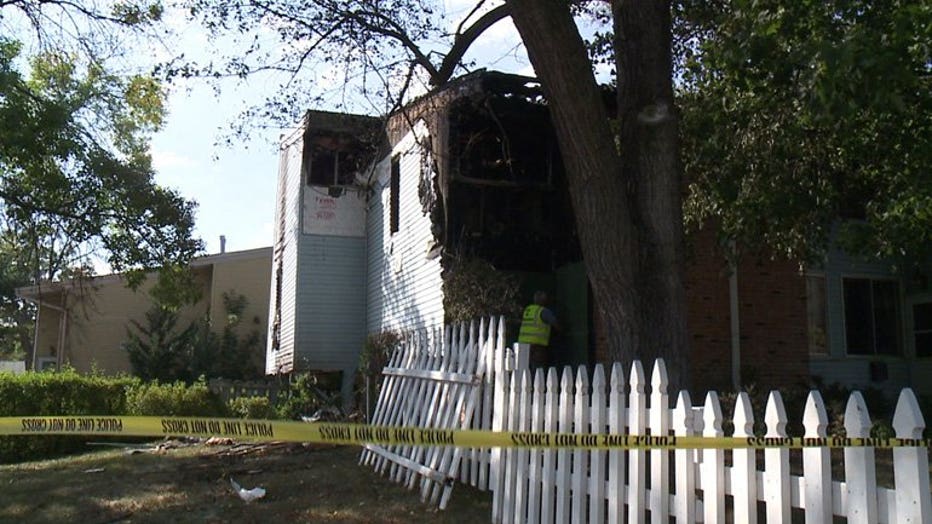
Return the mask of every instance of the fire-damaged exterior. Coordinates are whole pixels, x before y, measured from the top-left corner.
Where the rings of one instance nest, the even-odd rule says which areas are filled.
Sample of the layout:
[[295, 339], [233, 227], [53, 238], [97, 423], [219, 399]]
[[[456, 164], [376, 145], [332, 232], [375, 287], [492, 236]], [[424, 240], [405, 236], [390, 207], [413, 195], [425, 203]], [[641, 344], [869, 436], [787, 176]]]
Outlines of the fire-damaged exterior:
[[[285, 373], [297, 370], [342, 370], [346, 393], [367, 334], [441, 327], [451, 317], [447, 279], [463, 259], [478, 259], [520, 282], [520, 301], [528, 301], [536, 289], [548, 290], [563, 328], [554, 335], [554, 364], [588, 364], [608, 361], [579, 248], [563, 167], [543, 96], [535, 79], [480, 71], [451, 82], [384, 119], [314, 111], [309, 112], [302, 127], [282, 140], [272, 273], [267, 373]], [[736, 384], [768, 387], [810, 382], [814, 370], [823, 381], [891, 388], [918, 382], [900, 371], [925, 362], [920, 357], [932, 332], [929, 289], [909, 287], [901, 277], [855, 270], [885, 265], [839, 265], [840, 255], [834, 253], [820, 269], [801, 270], [797, 263], [772, 258], [769, 254], [743, 257], [737, 266], [730, 265], [711, 228], [691, 237], [685, 277], [694, 389], [729, 389]], [[872, 346], [848, 343], [851, 322], [870, 315]], [[895, 348], [883, 346], [896, 328]], [[869, 279], [901, 282], [895, 287]]]

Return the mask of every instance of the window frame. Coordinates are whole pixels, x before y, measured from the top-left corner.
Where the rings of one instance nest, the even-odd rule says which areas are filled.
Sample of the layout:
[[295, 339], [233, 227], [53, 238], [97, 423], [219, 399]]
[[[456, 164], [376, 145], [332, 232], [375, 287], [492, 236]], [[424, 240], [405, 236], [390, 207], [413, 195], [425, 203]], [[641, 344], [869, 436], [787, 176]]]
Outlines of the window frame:
[[[806, 321], [807, 349], [809, 357], [830, 357], [832, 352], [830, 320], [829, 293], [829, 280], [827, 275], [822, 271], [808, 271], [803, 274], [806, 290]], [[820, 279], [822, 283], [822, 304], [824, 347], [822, 351], [813, 351], [812, 335], [811, 330], [809, 280], [811, 278]]]
[[929, 304], [927, 305], [932, 305], [932, 297], [924, 297], [917, 300], [912, 300], [908, 305], [911, 319], [909, 338], [912, 348], [914, 358], [923, 360], [932, 359], [932, 354], [926, 355], [919, 355], [916, 340], [917, 335], [922, 334], [932, 334], [932, 328], [926, 329], [918, 329], [916, 325], [915, 307]]
[[[846, 358], [861, 358], [865, 359], [888, 358], [897, 358], [901, 359], [906, 357], [907, 336], [905, 322], [905, 309], [906, 305], [903, 298], [903, 285], [900, 279], [892, 276], [887, 276], [863, 274], [845, 274], [840, 276], [841, 322], [842, 331], [843, 353]], [[845, 297], [845, 280], [865, 280], [869, 282], [870, 296], [870, 310], [872, 317], [874, 316], [874, 282], [890, 282], [895, 285], [896, 293], [896, 330], [898, 337], [898, 345], [896, 353], [892, 354], [878, 353], [876, 339], [876, 316], [872, 320], [872, 352], [861, 354], [849, 352], [847, 303]]]

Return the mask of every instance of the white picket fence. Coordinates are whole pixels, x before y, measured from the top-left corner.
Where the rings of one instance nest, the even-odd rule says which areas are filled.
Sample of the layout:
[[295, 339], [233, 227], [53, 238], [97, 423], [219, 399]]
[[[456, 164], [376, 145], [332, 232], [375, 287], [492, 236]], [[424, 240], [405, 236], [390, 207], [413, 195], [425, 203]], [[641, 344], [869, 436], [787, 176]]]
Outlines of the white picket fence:
[[[734, 523], [781, 522], [831, 523], [838, 516], [850, 523], [932, 523], [928, 452], [925, 447], [893, 449], [894, 489], [878, 487], [873, 448], [844, 449], [844, 480], [832, 480], [829, 448], [794, 450], [802, 464], [802, 475], [791, 474], [790, 449], [597, 451], [560, 449], [467, 449], [367, 446], [361, 461], [413, 489], [419, 485], [423, 499], [446, 506], [453, 480], [493, 492], [492, 521], [496, 523], [603, 523], [678, 522]], [[526, 349], [505, 347], [504, 322], [499, 318], [417, 337], [395, 354], [388, 367], [373, 425], [388, 425], [572, 433], [602, 433], [637, 435], [725, 436], [721, 406], [716, 392], [708, 393], [702, 406], [694, 407], [687, 392], [678, 392], [673, 405], [663, 361], [656, 361], [648, 383], [641, 362], [632, 363], [627, 378], [620, 364], [612, 365], [608, 382], [603, 367], [596, 365], [590, 378], [586, 368], [529, 372]], [[901, 392], [892, 424], [898, 438], [921, 438], [925, 422], [911, 390]], [[808, 397], [802, 421], [807, 438], [827, 438], [828, 417], [820, 394], [814, 390]], [[844, 424], [848, 437], [867, 437], [872, 423], [862, 396], [854, 392], [848, 401]], [[785, 437], [788, 420], [780, 393], [771, 392], [764, 415], [767, 437]], [[737, 395], [731, 437], [753, 437], [754, 415], [748, 394]]]
[[[766, 523], [790, 523], [793, 508], [802, 513], [806, 523], [831, 523], [834, 516], [845, 517], [848, 523], [932, 523], [932, 501], [930, 497], [928, 449], [906, 447], [893, 449], [894, 490], [877, 486], [874, 448], [845, 448], [844, 453], [844, 481], [832, 481], [829, 448], [802, 449], [802, 476], [790, 474], [790, 449], [764, 449], [762, 465], [755, 449], [594, 451], [559, 449], [505, 449], [501, 461], [492, 461], [493, 522], [572, 523], [668, 522], [745, 523], [756, 523], [763, 517]], [[724, 436], [722, 411], [716, 392], [709, 392], [702, 408], [694, 408], [687, 392], [679, 392], [672, 410], [664, 362], [656, 361], [649, 384], [639, 361], [632, 365], [627, 383], [621, 365], [613, 365], [608, 383], [602, 366], [595, 366], [590, 387], [587, 368], [564, 368], [560, 378], [552, 367], [547, 373], [522, 369], [508, 374], [502, 392], [508, 399], [502, 428], [509, 431], [651, 435], [683, 435]], [[921, 438], [925, 424], [913, 392], [902, 390], [892, 424], [898, 438]], [[808, 397], [802, 421], [807, 438], [827, 438], [828, 417], [820, 394], [814, 390]], [[848, 401], [844, 424], [848, 437], [868, 437], [872, 423], [862, 396], [854, 392]], [[771, 392], [764, 416], [768, 437], [785, 437], [788, 420], [779, 392]], [[733, 437], [753, 436], [754, 417], [749, 396], [743, 392], [736, 399]], [[766, 509], [758, 514], [759, 501]]]
[[[457, 429], [473, 427], [492, 428], [491, 395], [494, 389], [490, 379], [496, 374], [487, 372], [495, 348], [504, 348], [504, 321], [500, 318], [464, 324], [429, 333], [414, 333], [395, 353], [383, 371], [384, 379], [372, 421], [372, 425]], [[487, 488], [490, 450], [469, 450], [460, 448], [407, 446], [381, 446], [367, 443], [359, 461], [411, 489], [419, 485], [422, 499], [445, 508], [450, 498], [454, 478]]]

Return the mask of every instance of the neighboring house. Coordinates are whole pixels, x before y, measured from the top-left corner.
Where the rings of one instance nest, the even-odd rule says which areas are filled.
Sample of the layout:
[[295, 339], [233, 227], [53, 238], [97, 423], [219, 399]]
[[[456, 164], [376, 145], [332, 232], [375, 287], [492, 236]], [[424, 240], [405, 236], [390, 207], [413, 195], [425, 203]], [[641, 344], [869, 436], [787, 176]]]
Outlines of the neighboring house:
[[[535, 79], [482, 71], [456, 80], [385, 119], [310, 111], [302, 127], [282, 140], [266, 372], [273, 373], [304, 369], [343, 370], [345, 392], [367, 335], [386, 330], [434, 329], [443, 325], [449, 304], [445, 304], [444, 277], [464, 257], [478, 257], [520, 278], [525, 300], [537, 289], [548, 290], [566, 330], [556, 342], [560, 364], [606, 362], [605, 326], [599, 325], [580, 252], [562, 164], [545, 104]], [[920, 373], [931, 365], [932, 314], [927, 279], [895, 277], [889, 265], [861, 262], [833, 251], [821, 271], [802, 272], [797, 262], [745, 255], [736, 269], [730, 267], [710, 227], [693, 237], [685, 275], [695, 388], [730, 389], [734, 383], [775, 387], [819, 381], [892, 389], [905, 385], [932, 392]]]
[[[47, 283], [17, 289], [17, 295], [38, 305], [35, 355], [32, 367], [38, 370], [69, 365], [81, 373], [96, 370], [108, 374], [132, 372], [127, 354], [122, 345], [127, 339], [127, 330], [132, 328], [131, 321], [145, 323], [145, 313], [154, 305], [148, 292], [154, 280], [154, 274], [137, 290], [129, 289], [121, 275], [115, 274], [82, 279]], [[249, 331], [265, 332], [268, 307], [268, 283], [271, 277], [271, 247], [203, 256], [191, 262], [195, 280], [202, 292], [202, 299], [193, 306], [183, 308], [179, 329], [209, 313], [212, 326], [226, 325], [226, 313], [223, 301], [224, 292], [233, 292], [245, 296], [248, 302], [239, 328], [244, 336]], [[265, 349], [261, 346], [255, 355], [256, 363], [260, 368]]]

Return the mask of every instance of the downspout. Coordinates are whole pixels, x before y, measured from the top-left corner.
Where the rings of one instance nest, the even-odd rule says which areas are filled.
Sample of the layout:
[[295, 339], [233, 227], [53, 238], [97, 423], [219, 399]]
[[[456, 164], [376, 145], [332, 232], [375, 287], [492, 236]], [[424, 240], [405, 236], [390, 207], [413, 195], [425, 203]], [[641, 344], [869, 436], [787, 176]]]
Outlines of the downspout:
[[39, 339], [39, 325], [41, 306], [37, 306], [34, 328], [34, 341], [32, 355], [32, 360], [31, 367], [32, 371], [36, 371], [37, 358]]
[[58, 343], [56, 366], [56, 371], [60, 371], [62, 369], [65, 350], [67, 327], [67, 321], [68, 317], [66, 308], [61, 308], [60, 317]]
[[741, 364], [740, 339], [739, 301], [738, 292], [738, 277], [737, 279], [738, 265], [736, 259], [736, 248], [734, 240], [729, 242], [732, 258], [729, 263], [730, 274], [729, 279], [730, 330], [732, 374], [732, 380], [735, 391], [739, 391], [741, 387], [741, 374], [740, 370]]

